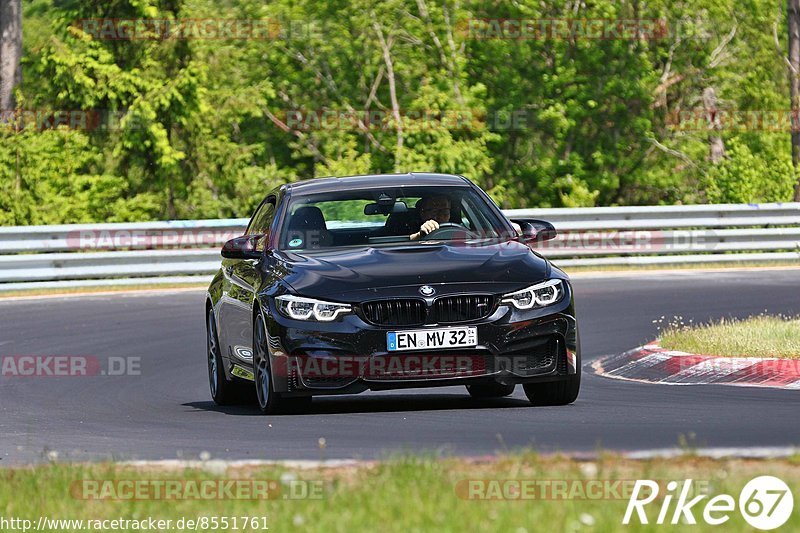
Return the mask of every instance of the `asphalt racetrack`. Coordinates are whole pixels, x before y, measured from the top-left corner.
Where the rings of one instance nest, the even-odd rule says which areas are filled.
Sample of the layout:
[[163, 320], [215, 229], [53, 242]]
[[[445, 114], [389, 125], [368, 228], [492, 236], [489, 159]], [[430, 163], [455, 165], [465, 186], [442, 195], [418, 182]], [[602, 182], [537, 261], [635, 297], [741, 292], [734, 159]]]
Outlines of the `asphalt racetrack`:
[[192, 459], [207, 451], [213, 458], [262, 459], [380, 458], [405, 450], [477, 456], [528, 446], [544, 451], [637, 450], [678, 446], [682, 439], [701, 447], [795, 446], [800, 444], [800, 391], [714, 386], [670, 386], [624, 382], [594, 375], [587, 367], [597, 356], [624, 351], [655, 338], [656, 319], [675, 315], [698, 321], [729, 316], [741, 317], [762, 312], [800, 314], [800, 269], [715, 272], [641, 273], [625, 277], [579, 277], [574, 280], [581, 329], [584, 371], [583, 386], [577, 403], [564, 407], [533, 408], [525, 400], [520, 386], [511, 398], [473, 401], [461, 387], [316, 398], [308, 413], [261, 417], [254, 406], [218, 408], [210, 400], [207, 381], [202, 290], [0, 301], [0, 356], [86, 355], [105, 369], [107, 361], [140, 361], [139, 375], [61, 377], [0, 375], [0, 465], [44, 460], [57, 452], [59, 460]]

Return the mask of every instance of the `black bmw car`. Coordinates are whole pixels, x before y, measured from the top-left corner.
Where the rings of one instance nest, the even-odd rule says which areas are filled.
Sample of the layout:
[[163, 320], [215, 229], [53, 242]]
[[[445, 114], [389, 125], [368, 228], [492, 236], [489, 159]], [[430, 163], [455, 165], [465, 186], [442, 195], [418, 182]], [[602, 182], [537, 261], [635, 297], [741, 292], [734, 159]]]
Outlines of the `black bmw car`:
[[509, 221], [484, 191], [462, 176], [413, 173], [316, 179], [284, 185], [269, 193], [255, 212], [243, 236], [227, 241], [222, 250], [222, 266], [210, 285], [206, 301], [207, 355], [211, 394], [217, 404], [233, 404], [255, 391], [261, 411], [271, 413], [306, 406], [314, 395], [357, 393], [361, 391], [463, 385], [473, 397], [507, 397], [519, 383], [533, 405], [564, 405], [575, 401], [580, 387], [580, 346], [572, 291], [568, 276], [531, 248], [555, 236], [555, 229], [547, 222], [530, 219]]

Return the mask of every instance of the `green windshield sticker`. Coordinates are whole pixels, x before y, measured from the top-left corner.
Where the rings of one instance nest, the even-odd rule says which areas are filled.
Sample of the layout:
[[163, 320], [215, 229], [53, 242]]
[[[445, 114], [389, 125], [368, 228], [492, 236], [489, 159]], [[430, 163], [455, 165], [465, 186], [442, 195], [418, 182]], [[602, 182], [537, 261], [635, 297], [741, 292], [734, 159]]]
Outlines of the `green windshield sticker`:
[[289, 242], [289, 246], [292, 247], [298, 247], [302, 245], [302, 239], [297, 238], [290, 241]]

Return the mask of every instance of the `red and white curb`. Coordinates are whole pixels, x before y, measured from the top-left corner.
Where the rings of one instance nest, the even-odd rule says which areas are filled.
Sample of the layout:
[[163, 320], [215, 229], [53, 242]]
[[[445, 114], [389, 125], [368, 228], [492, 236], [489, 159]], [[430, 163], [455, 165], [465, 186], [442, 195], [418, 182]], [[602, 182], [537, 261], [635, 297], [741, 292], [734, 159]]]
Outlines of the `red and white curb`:
[[602, 357], [591, 364], [597, 374], [612, 378], [635, 381], [675, 385], [712, 384], [764, 387], [800, 390], [800, 359], [788, 359], [745, 357], [721, 357], [706, 355], [700, 355], [665, 349], [656, 343], [651, 343], [621, 354]]

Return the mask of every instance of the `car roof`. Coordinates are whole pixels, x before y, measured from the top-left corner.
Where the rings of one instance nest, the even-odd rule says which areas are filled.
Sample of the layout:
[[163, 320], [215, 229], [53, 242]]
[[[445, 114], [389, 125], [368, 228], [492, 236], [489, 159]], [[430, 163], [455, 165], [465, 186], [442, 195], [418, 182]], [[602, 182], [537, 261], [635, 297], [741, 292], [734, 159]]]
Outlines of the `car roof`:
[[317, 178], [286, 184], [286, 190], [294, 194], [307, 194], [320, 193], [350, 189], [410, 186], [469, 186], [470, 182], [465, 177], [447, 174], [429, 173], [406, 173], [404, 174], [382, 174], [339, 177], [333, 177]]

